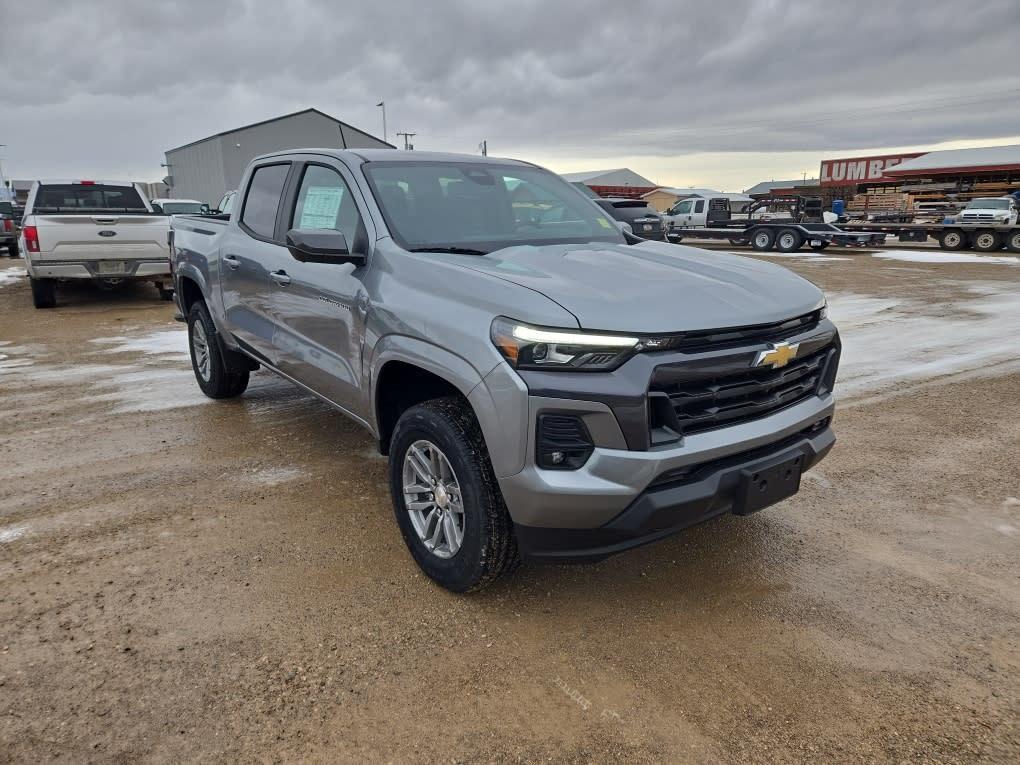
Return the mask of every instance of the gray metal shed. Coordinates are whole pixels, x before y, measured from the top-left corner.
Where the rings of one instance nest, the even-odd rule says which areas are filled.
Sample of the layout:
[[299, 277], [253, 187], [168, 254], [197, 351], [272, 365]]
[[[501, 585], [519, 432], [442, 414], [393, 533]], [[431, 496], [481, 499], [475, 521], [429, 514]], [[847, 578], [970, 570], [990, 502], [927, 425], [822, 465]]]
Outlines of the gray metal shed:
[[170, 194], [176, 198], [194, 199], [215, 205], [226, 191], [237, 188], [245, 167], [254, 157], [271, 152], [310, 147], [337, 148], [395, 148], [393, 145], [316, 109], [304, 110], [227, 131], [165, 151], [168, 174], [174, 180]]

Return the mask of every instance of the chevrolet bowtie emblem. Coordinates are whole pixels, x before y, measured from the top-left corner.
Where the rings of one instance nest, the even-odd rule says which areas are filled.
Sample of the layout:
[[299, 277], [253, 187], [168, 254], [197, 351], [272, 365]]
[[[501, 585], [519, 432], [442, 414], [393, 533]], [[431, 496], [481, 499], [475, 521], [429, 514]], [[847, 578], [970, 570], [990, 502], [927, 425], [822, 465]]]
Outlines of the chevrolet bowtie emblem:
[[760, 351], [757, 355], [752, 366], [759, 367], [768, 365], [774, 368], [779, 368], [786, 365], [798, 355], [799, 343], [784, 343], [773, 343], [768, 350]]

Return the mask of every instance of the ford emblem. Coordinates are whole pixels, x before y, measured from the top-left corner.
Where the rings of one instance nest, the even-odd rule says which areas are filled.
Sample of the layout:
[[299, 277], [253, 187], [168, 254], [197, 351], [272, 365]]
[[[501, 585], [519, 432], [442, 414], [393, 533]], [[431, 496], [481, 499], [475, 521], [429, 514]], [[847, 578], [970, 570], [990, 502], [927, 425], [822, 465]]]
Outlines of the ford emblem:
[[117, 232], [112, 230], [103, 230], [98, 232], [98, 235], [104, 237], [113, 237], [117, 235]]

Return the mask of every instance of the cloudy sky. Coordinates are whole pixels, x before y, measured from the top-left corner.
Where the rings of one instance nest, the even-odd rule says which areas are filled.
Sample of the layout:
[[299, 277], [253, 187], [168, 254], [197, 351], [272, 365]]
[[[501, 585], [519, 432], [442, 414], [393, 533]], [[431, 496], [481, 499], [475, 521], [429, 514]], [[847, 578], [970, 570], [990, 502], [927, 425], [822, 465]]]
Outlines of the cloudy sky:
[[664, 185], [705, 185], [733, 191], [763, 180], [816, 175], [820, 159], [879, 152], [895, 148], [1020, 143], [1020, 1], [941, 2], [930, 0], [713, 0], [706, 2], [499, 0], [344, 2], [325, 0], [189, 0], [64, 2], [0, 0], [3, 73], [0, 88], [0, 154], [7, 177], [89, 177], [158, 179], [165, 150], [220, 131], [313, 105], [375, 135], [383, 133], [378, 101], [386, 100], [390, 141], [398, 130], [414, 131], [417, 148], [473, 152], [487, 138], [491, 154], [531, 159], [559, 171], [628, 166]]

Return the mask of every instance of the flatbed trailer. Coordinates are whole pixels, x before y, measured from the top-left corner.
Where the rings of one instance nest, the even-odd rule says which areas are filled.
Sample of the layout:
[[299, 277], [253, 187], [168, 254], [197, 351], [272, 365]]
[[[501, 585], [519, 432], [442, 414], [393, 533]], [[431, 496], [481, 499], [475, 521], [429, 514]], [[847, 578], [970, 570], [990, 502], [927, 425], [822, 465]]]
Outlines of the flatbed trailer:
[[848, 231], [829, 223], [801, 223], [790, 220], [784, 221], [733, 221], [729, 224], [705, 228], [673, 228], [666, 235], [668, 240], [678, 244], [685, 238], [717, 239], [726, 240], [737, 246], [748, 245], [758, 251], [777, 250], [783, 252], [792, 252], [800, 249], [806, 244], [813, 250], [820, 251], [832, 245], [843, 247], [876, 247], [884, 244], [887, 234], [879, 231]]
[[1020, 252], [1020, 225], [979, 223], [923, 224], [883, 223], [845, 223], [840, 226], [847, 231], [869, 230], [896, 236], [902, 242], [924, 242], [931, 238], [937, 241], [943, 250], [960, 250], [970, 248], [983, 252], [995, 251], [1005, 247], [1010, 250]]

